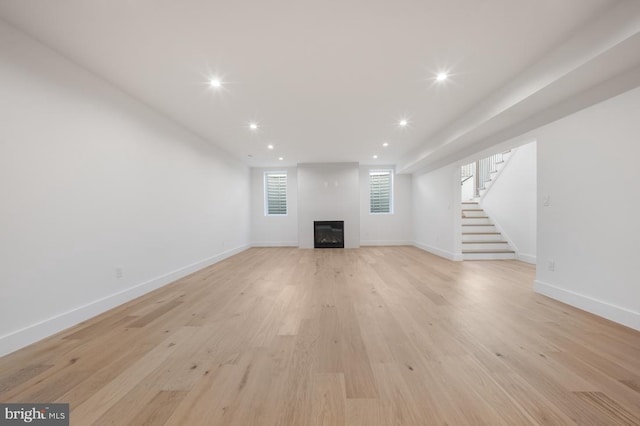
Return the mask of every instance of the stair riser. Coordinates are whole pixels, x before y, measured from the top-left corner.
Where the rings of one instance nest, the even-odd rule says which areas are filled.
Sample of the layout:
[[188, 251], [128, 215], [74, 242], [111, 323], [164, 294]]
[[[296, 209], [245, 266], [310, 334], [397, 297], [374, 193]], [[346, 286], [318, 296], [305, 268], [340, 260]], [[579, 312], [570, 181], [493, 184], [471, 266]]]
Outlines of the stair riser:
[[491, 223], [490, 219], [486, 218], [472, 218], [464, 217], [466, 218], [462, 218], [462, 224], [465, 225], [480, 225], [491, 224]]
[[462, 245], [462, 250], [487, 250], [491, 249], [506, 250], [510, 249], [508, 243], [466, 243]]
[[470, 225], [472, 226], [463, 226], [462, 228], [463, 232], [496, 232], [495, 226], [492, 225], [486, 226]]
[[503, 239], [502, 235], [500, 234], [482, 234], [478, 235], [462, 235], [462, 242], [483, 241], [502, 241]]
[[462, 216], [465, 217], [472, 217], [483, 216], [487, 216], [486, 212], [482, 211], [484, 210], [476, 211], [464, 211], [463, 209], [462, 214]]
[[468, 253], [463, 255], [463, 259], [466, 260], [510, 260], [516, 258], [514, 253]]

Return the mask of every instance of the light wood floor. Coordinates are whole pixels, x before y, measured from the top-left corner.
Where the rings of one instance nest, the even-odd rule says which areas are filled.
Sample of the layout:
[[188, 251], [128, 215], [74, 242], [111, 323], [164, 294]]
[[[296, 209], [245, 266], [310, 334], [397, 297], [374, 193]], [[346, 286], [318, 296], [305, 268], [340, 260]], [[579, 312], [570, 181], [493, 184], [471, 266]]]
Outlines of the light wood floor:
[[449, 262], [409, 246], [347, 250], [304, 250], [284, 248], [251, 249], [41, 342], [0, 359], [0, 402], [70, 402], [71, 424], [236, 425], [519, 425], [524, 424], [640, 425], [640, 334], [531, 292], [534, 267], [517, 261]]

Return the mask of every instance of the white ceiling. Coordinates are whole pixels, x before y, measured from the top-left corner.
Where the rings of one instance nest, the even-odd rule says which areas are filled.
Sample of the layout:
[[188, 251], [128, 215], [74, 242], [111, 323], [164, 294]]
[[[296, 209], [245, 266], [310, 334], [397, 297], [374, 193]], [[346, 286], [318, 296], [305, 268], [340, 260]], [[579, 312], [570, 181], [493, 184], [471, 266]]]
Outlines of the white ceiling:
[[[538, 111], [557, 99], [569, 72], [574, 72], [597, 57], [637, 35], [640, 10], [632, 5], [604, 23], [600, 22], [623, 4], [640, 3], [635, 0], [332, 0], [320, 1], [294, 0], [227, 1], [201, 0], [176, 1], [162, 0], [0, 0], [0, 17], [196, 133], [253, 166], [294, 165], [298, 163], [356, 161], [365, 164], [397, 164], [402, 171], [413, 171], [473, 142]], [[640, 63], [640, 48], [633, 54], [618, 55], [627, 61], [604, 72], [602, 66], [579, 87], [572, 87], [567, 96]], [[206, 84], [212, 75], [221, 76], [225, 86], [218, 92]], [[448, 70], [451, 78], [442, 84], [434, 82], [436, 72]], [[503, 114], [520, 105], [520, 114], [509, 122]], [[539, 100], [541, 90], [557, 93], [546, 103]], [[522, 112], [522, 102], [535, 97], [530, 111]], [[409, 118], [409, 126], [401, 130], [396, 123], [402, 118]], [[255, 134], [247, 126], [251, 120], [261, 125]], [[621, 36], [621, 21], [627, 21], [635, 19]]]

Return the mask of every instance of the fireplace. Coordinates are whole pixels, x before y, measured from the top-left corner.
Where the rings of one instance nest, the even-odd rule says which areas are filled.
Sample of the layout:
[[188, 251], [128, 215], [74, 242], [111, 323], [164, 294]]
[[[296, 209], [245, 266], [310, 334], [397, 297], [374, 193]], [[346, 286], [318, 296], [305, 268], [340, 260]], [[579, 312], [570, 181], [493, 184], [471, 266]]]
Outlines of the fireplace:
[[344, 248], [344, 221], [314, 221], [314, 248]]

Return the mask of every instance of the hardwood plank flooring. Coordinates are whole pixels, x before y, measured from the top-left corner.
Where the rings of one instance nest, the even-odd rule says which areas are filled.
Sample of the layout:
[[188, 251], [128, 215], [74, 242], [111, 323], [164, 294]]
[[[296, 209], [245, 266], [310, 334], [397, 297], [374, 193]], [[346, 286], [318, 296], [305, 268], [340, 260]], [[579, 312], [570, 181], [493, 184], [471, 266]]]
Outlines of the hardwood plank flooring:
[[411, 247], [369, 247], [357, 249], [300, 250], [293, 248], [253, 248], [28, 347], [0, 359], [0, 402], [70, 402], [72, 425], [106, 424], [127, 425], [508, 425], [640, 425], [640, 333], [533, 293], [534, 266], [514, 261], [451, 262]]

